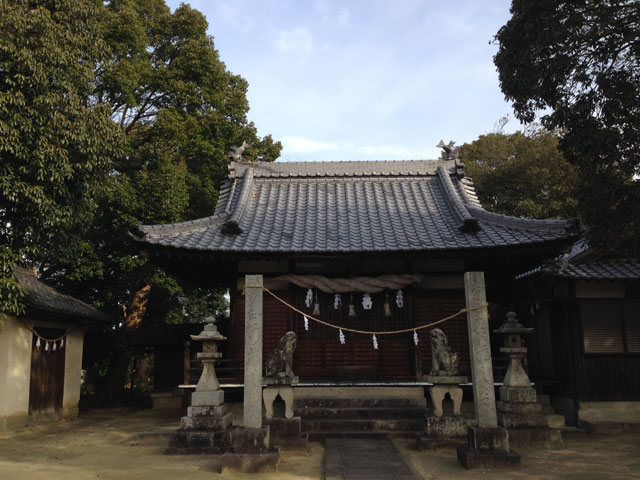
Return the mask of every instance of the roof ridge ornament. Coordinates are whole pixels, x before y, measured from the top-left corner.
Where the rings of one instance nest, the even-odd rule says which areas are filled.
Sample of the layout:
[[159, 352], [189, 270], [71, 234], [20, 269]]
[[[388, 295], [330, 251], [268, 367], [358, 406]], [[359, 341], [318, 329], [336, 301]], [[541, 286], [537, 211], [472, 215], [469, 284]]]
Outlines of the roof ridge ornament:
[[441, 141], [435, 146], [438, 148], [442, 148], [444, 152], [441, 152], [441, 160], [457, 160], [459, 155], [459, 147], [454, 146], [456, 142], [452, 140], [446, 145], [443, 140], [439, 140]]
[[239, 162], [248, 163], [248, 160], [244, 159], [242, 155], [246, 148], [250, 146], [246, 141], [242, 141], [244, 142], [239, 146], [231, 147], [231, 150], [228, 155], [231, 161]]

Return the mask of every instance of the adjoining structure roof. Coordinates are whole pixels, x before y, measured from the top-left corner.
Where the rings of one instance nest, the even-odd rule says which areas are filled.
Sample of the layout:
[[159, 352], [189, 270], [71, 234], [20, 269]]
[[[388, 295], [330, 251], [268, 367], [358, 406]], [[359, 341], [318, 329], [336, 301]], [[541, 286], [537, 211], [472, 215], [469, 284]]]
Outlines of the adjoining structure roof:
[[24, 302], [27, 306], [39, 311], [52, 313], [69, 317], [79, 320], [110, 321], [109, 317], [105, 314], [85, 303], [73, 297], [61, 294], [58, 291], [38, 280], [36, 272], [30, 269], [16, 267], [13, 272], [14, 276], [23, 288], [25, 293]]
[[536, 274], [545, 274], [555, 277], [580, 280], [616, 280], [620, 281], [635, 280], [640, 280], [640, 258], [627, 256], [613, 255], [605, 255], [597, 250], [591, 249], [584, 240], [575, 243], [569, 253], [562, 255], [553, 261], [518, 277], [522, 278]]
[[463, 165], [454, 160], [433, 161], [319, 162], [291, 163], [230, 163], [228, 180], [222, 185], [216, 210], [211, 217], [182, 223], [162, 225], [142, 225], [134, 236], [140, 243], [192, 250], [226, 252], [356, 252], [429, 251], [504, 247], [543, 243], [574, 238], [578, 232], [577, 222], [564, 220], [535, 220], [511, 217], [488, 212], [481, 207], [470, 179], [465, 177]]

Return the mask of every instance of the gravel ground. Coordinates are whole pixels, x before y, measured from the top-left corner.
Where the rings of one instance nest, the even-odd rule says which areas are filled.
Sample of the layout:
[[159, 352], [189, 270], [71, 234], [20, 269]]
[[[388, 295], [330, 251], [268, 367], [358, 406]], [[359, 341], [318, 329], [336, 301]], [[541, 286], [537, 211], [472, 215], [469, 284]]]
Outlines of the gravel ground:
[[[135, 480], [139, 479], [174, 480], [185, 478], [192, 480], [216, 478], [220, 470], [219, 456], [194, 455], [166, 456], [162, 454], [167, 444], [168, 433], [177, 427], [180, 414], [175, 411], [119, 409], [103, 409], [83, 412], [78, 420], [38, 426], [16, 432], [0, 433], [0, 480], [114, 479]], [[417, 452], [411, 440], [395, 440], [394, 444], [414, 472], [422, 478], [442, 480], [463, 478], [564, 479], [589, 480], [594, 479], [640, 479], [640, 432], [614, 435], [573, 435], [566, 439], [564, 447], [558, 450], [520, 449], [524, 457], [524, 468], [520, 471], [466, 471], [458, 463], [453, 450], [447, 449], [434, 452]], [[322, 479], [324, 448], [320, 443], [311, 442], [306, 449], [286, 449], [282, 451], [278, 474], [254, 474], [251, 479]], [[247, 475], [225, 475], [224, 478], [247, 478]]]

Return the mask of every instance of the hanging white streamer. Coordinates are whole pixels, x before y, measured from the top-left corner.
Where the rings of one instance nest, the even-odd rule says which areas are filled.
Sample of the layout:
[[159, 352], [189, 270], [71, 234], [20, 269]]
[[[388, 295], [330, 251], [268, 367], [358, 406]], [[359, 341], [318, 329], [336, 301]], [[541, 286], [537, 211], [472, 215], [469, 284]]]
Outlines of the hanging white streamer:
[[64, 346], [64, 338], [61, 339], [60, 348], [62, 349]]
[[306, 307], [309, 308], [310, 308], [313, 302], [313, 291], [310, 287], [307, 291], [305, 302]]
[[413, 340], [415, 345], [417, 346], [419, 341], [418, 335], [416, 330], [414, 328], [413, 336]]
[[307, 332], [309, 329], [309, 321], [307, 317], [305, 316], [303, 316], [304, 320], [304, 327]]
[[335, 294], [334, 297], [334, 309], [338, 310], [342, 305], [341, 296], [340, 294]]
[[369, 293], [365, 293], [364, 292], [362, 301], [363, 309], [368, 310], [372, 308], [372, 299]]
[[53, 346], [52, 351], [56, 351], [57, 349], [57, 343], [55, 342], [53, 342]]
[[374, 334], [372, 338], [373, 344], [374, 349], [378, 350], [378, 344], [376, 335]]
[[345, 343], [345, 337], [342, 330], [340, 328], [339, 330], [339, 337], [340, 343], [344, 345]]
[[39, 349], [41, 348], [41, 344], [40, 339], [38, 336], [36, 344], [36, 348]]
[[46, 350], [48, 353], [49, 349], [49, 342], [46, 342], [45, 348], [45, 352]]
[[399, 308], [403, 308], [404, 304], [404, 302], [403, 293], [401, 289], [397, 291], [396, 296], [396, 304], [398, 307]]

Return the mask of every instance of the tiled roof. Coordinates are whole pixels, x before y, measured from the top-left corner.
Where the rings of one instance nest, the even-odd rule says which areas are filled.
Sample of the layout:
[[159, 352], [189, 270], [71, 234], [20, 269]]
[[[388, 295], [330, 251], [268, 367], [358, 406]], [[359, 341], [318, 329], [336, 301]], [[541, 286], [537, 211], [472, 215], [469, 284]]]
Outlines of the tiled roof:
[[599, 250], [590, 248], [584, 240], [575, 242], [569, 252], [560, 256], [546, 264], [535, 269], [520, 275], [516, 278], [523, 278], [538, 275], [547, 275], [555, 277], [582, 280], [640, 280], [640, 257], [611, 254], [604, 254]]
[[636, 280], [640, 279], [640, 258], [628, 258], [626, 259], [615, 259], [598, 261], [575, 265], [570, 263], [566, 267], [560, 268], [555, 272], [555, 276], [566, 278], [580, 279], [585, 280]]
[[230, 163], [228, 180], [222, 186], [218, 203], [213, 216], [183, 223], [162, 225], [142, 225], [134, 238], [143, 243], [184, 249], [229, 252], [366, 252], [474, 249], [535, 244], [572, 238], [578, 233], [576, 221], [554, 220], [531, 220], [495, 214], [481, 208], [470, 180], [464, 177], [463, 165], [452, 161], [375, 161], [377, 162]]
[[77, 320], [109, 321], [109, 317], [100, 311], [73, 297], [61, 294], [53, 288], [38, 280], [36, 272], [33, 270], [17, 267], [13, 271], [14, 276], [23, 288], [25, 293], [23, 301], [28, 306], [39, 311], [48, 312], [73, 317]]

